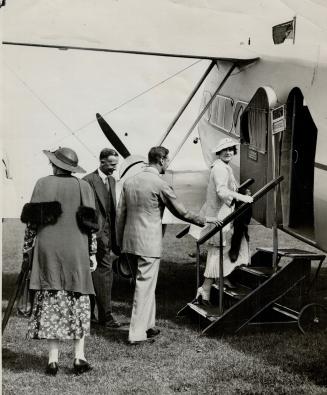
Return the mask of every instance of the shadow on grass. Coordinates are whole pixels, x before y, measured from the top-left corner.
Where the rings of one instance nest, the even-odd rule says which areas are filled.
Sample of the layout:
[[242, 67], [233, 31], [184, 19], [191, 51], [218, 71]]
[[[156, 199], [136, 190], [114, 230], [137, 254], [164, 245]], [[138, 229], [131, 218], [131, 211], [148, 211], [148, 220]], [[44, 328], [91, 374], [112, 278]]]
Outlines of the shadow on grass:
[[259, 331], [255, 332], [248, 330], [241, 334], [228, 336], [224, 338], [230, 345], [234, 349], [249, 355], [265, 360], [270, 365], [274, 365], [280, 367], [283, 371], [299, 375], [306, 378], [317, 385], [327, 388], [327, 348], [325, 340], [326, 331], [322, 331], [312, 334], [308, 334], [304, 335], [295, 329], [285, 330], [275, 327], [268, 327]]
[[30, 354], [22, 352], [14, 352], [6, 348], [2, 348], [2, 361], [3, 361], [2, 365], [5, 369], [17, 372], [28, 372], [26, 371], [43, 372], [47, 362], [47, 356], [45, 355], [41, 357], [34, 354]]
[[19, 273], [11, 273], [5, 272], [3, 273], [2, 274], [2, 301], [7, 300], [10, 298], [14, 290], [17, 280]]

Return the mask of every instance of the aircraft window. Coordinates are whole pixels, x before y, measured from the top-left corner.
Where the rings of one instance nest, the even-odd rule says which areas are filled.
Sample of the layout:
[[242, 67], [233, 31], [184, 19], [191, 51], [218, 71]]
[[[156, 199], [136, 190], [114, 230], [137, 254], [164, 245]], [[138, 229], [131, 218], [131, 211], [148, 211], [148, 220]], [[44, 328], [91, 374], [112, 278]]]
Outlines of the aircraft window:
[[253, 108], [248, 109], [248, 121], [249, 143], [250, 147], [254, 149], [259, 152], [264, 153], [266, 152], [267, 128], [267, 111], [263, 109]]
[[243, 101], [237, 101], [237, 103], [236, 103], [233, 115], [233, 122], [234, 126], [233, 130], [235, 135], [238, 137], [240, 137], [241, 122], [240, 120], [245, 108], [247, 107], [248, 103]]
[[219, 95], [217, 95], [213, 101], [212, 104], [210, 122], [212, 125], [217, 127], [225, 132], [229, 133], [233, 132], [234, 125], [233, 122], [234, 102], [231, 98]]

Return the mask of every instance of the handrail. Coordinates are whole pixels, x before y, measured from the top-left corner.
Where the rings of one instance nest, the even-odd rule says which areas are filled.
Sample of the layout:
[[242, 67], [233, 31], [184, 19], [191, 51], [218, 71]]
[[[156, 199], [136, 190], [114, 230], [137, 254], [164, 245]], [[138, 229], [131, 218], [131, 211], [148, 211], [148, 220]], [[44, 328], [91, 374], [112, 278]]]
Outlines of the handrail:
[[234, 211], [223, 220], [221, 225], [216, 226], [201, 237], [197, 240], [197, 244], [200, 245], [207, 241], [209, 239], [228, 224], [241, 215], [245, 211], [249, 208], [248, 207], [259, 199], [272, 189], [283, 180], [284, 176], [280, 176], [273, 180], [268, 183], [253, 195], [253, 203], [243, 203], [238, 209]]
[[[240, 190], [248, 187], [253, 184], [255, 180], [253, 178], [249, 178], [241, 184], [238, 188], [238, 190]], [[190, 225], [186, 225], [177, 235], [176, 233], [176, 238], [181, 238], [186, 235], [189, 231], [190, 227]]]

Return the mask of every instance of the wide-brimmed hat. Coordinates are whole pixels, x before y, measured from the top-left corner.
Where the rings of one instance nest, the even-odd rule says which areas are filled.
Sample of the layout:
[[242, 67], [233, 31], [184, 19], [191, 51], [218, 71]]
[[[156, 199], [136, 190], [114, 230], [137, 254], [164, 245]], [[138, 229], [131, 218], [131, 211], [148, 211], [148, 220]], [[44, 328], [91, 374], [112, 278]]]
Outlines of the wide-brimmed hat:
[[131, 168], [137, 164], [145, 164], [146, 162], [146, 158], [140, 155], [131, 155], [124, 159], [124, 160], [121, 165], [119, 171], [119, 175], [121, 179]]
[[133, 269], [132, 268], [131, 263], [128, 258], [127, 254], [122, 253], [122, 254], [113, 261], [112, 267], [114, 272], [118, 275], [126, 279], [133, 279], [134, 277]]
[[75, 173], [87, 173], [82, 167], [78, 166], [78, 157], [75, 151], [69, 148], [65, 147], [59, 147], [56, 151], [52, 152], [47, 150], [42, 150], [45, 154], [53, 164], [62, 169]]
[[234, 140], [230, 138], [223, 138], [219, 143], [212, 151], [212, 153], [216, 153], [221, 151], [230, 147], [233, 147], [239, 145], [241, 144], [239, 143]]

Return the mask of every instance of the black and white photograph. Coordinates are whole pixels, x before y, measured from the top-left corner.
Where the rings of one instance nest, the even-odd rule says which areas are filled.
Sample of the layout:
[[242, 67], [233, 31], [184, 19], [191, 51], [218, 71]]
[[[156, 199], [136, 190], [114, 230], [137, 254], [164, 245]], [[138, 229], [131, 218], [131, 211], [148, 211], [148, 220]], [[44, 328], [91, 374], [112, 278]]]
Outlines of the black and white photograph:
[[3, 395], [38, 394], [250, 394], [327, 394], [327, 3], [323, 0], [50, 0], [9, 0], [0, 2], [1, 64], [1, 213], [2, 323], [1, 378]]

